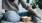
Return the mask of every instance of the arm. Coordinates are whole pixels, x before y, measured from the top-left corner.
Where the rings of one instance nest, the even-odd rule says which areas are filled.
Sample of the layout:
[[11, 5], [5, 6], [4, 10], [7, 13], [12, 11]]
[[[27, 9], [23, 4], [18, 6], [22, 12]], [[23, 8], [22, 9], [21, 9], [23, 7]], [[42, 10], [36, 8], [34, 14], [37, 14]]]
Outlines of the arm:
[[20, 0], [21, 3], [23, 7], [24, 7], [28, 10], [34, 14], [35, 14], [35, 16], [39, 17], [41, 19], [38, 13], [31, 8], [33, 7], [28, 6], [24, 1]]

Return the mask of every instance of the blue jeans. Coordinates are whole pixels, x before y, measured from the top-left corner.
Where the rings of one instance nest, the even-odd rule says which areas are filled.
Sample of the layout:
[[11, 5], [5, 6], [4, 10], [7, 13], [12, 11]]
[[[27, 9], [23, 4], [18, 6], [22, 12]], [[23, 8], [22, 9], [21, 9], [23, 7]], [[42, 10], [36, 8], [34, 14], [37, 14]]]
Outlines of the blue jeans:
[[[14, 16], [18, 15], [17, 16], [23, 17], [22, 16], [30, 16], [31, 15], [32, 19], [34, 22], [40, 21], [37, 18], [36, 16], [34, 16], [35, 15], [27, 11], [26, 12], [17, 12], [18, 13], [14, 12], [15, 15]], [[12, 17], [9, 17], [12, 18]], [[10, 19], [13, 20], [13, 19]], [[11, 13], [11, 12], [10, 13]], [[12, 16], [12, 15], [11, 15]]]
[[34, 22], [35, 23], [36, 23], [41, 20], [32, 13], [27, 11], [25, 12], [16, 13], [18, 14], [22, 17], [23, 16], [31, 16], [31, 17]]

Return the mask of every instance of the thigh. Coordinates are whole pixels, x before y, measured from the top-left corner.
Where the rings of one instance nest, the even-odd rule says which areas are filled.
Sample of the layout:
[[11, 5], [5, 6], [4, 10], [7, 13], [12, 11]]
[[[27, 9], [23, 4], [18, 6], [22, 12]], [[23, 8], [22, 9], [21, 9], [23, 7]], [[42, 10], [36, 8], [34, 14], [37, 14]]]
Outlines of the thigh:
[[26, 11], [27, 12], [18, 12], [18, 13], [21, 17], [24, 16], [30, 16], [31, 15], [30, 12]]

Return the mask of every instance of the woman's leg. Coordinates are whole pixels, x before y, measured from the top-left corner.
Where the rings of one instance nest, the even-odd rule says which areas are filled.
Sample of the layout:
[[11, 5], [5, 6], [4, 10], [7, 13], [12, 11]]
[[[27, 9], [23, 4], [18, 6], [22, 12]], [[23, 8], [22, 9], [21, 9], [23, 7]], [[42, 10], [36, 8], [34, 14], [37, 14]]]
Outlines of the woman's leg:
[[24, 16], [30, 16], [31, 15], [30, 12], [26, 11], [27, 12], [18, 12], [18, 13], [21, 17]]
[[22, 12], [18, 13], [21, 17], [24, 16], [31, 16], [33, 21], [35, 22], [33, 23], [38, 23], [39, 22], [40, 23], [40, 19], [36, 17], [33, 13], [26, 11], [27, 12]]
[[[24, 16], [30, 16], [31, 15], [30, 12], [26, 11], [27, 12], [18, 12], [18, 13], [21, 17]], [[22, 18], [19, 20], [22, 21]]]
[[20, 20], [20, 16], [14, 11], [7, 11], [4, 16], [5, 20], [11, 22], [15, 22]]
[[35, 23], [41, 23], [39, 18], [33, 15], [32, 14], [32, 19], [34, 22]]

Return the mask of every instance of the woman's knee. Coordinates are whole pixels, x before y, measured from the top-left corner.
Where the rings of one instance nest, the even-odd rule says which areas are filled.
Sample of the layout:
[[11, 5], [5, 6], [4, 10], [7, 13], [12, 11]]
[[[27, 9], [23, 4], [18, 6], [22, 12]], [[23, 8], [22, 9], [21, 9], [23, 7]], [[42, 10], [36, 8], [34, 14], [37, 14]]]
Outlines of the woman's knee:
[[7, 12], [6, 12], [4, 16], [7, 21], [13, 21], [11, 22], [18, 21], [20, 20], [20, 16], [14, 11], [9, 11]]

